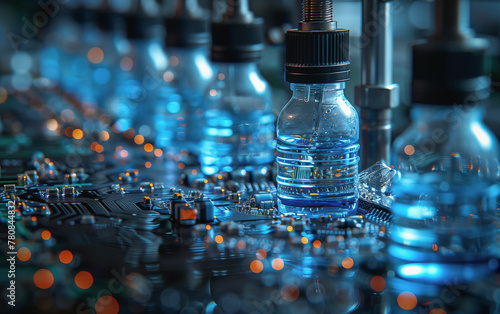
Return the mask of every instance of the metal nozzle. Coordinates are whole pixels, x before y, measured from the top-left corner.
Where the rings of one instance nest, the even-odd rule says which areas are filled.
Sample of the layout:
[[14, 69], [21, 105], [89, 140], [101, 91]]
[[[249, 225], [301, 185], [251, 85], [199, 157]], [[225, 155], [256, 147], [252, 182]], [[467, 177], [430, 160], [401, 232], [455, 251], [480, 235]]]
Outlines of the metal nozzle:
[[470, 0], [435, 0], [435, 30], [431, 38], [453, 40], [453, 39], [466, 38], [471, 34], [470, 24]]
[[299, 30], [305, 31], [324, 30], [336, 30], [336, 23], [333, 19], [333, 2], [330, 0], [302, 0], [302, 20], [299, 24]]
[[198, 0], [177, 0], [175, 6], [174, 17], [179, 18], [185, 18], [194, 19], [202, 17], [204, 13], [204, 11], [200, 6], [198, 2]]
[[226, 11], [223, 16], [223, 21], [236, 21], [246, 23], [250, 23], [253, 19], [253, 14], [249, 8], [248, 0], [227, 0], [227, 7]]

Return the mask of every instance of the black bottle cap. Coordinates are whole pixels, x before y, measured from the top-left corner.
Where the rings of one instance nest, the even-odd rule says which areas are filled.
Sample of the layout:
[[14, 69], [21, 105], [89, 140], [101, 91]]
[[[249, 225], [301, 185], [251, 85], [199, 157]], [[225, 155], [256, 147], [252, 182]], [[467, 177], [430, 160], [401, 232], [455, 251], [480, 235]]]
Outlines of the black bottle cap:
[[257, 61], [261, 58], [261, 54], [264, 47], [264, 23], [262, 18], [254, 18], [251, 23], [235, 21], [220, 22], [212, 23], [212, 54], [211, 58], [213, 62], [248, 62]]
[[325, 83], [332, 83], [348, 81], [350, 77], [349, 46], [349, 30], [345, 29], [341, 29], [314, 31], [304, 31], [295, 29], [287, 31], [285, 39], [286, 45], [285, 76], [285, 81], [291, 83], [300, 83], [309, 84], [316, 83], [320, 84]]
[[210, 41], [209, 25], [208, 20], [183, 18], [167, 18], [165, 22], [167, 30], [166, 39], [166, 43], [167, 47], [188, 47], [208, 45]]
[[434, 0], [434, 14], [435, 18], [434, 33], [428, 37], [428, 41], [413, 46], [412, 103], [448, 105], [471, 103], [475, 103], [488, 97], [490, 81], [484, 74], [485, 53], [488, 47], [488, 41], [480, 38], [473, 38], [473, 32], [469, 27], [468, 15], [470, 10], [468, 2], [457, 0]]
[[489, 93], [490, 79], [484, 75], [484, 66], [488, 44], [487, 40], [479, 38], [440, 40], [434, 39], [422, 44], [418, 44], [413, 47], [412, 102], [415, 103], [447, 105], [461, 104], [479, 101], [488, 97]]

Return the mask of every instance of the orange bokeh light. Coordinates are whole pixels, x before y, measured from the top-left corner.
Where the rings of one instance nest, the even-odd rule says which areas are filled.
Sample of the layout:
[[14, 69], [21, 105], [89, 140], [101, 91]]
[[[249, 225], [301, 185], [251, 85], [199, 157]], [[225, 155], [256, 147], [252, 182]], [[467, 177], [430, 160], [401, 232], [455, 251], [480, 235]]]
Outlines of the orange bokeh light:
[[41, 234], [42, 239], [45, 240], [49, 240], [51, 237], [51, 232], [47, 230], [44, 230]]
[[73, 139], [74, 138], [78, 140], [83, 138], [84, 134], [82, 130], [80, 129], [74, 129], [72, 132]]
[[256, 253], [256, 257], [261, 260], [266, 258], [267, 256], [267, 252], [263, 249], [259, 249]]
[[139, 145], [143, 144], [145, 140], [143, 136], [139, 134], [134, 137], [134, 142], [138, 145]]
[[108, 295], [105, 295], [100, 298], [97, 301], [95, 305], [96, 314], [117, 314], [119, 311], [119, 305], [117, 300], [113, 297]]
[[223, 237], [221, 235], [217, 235], [215, 238], [215, 242], [219, 244], [221, 244], [223, 241]]
[[263, 268], [263, 263], [259, 260], [255, 260], [251, 262], [250, 266], [250, 270], [255, 273], [259, 273], [262, 272]]
[[370, 287], [375, 291], [380, 292], [384, 290], [386, 286], [386, 282], [384, 278], [380, 276], [375, 276], [371, 278], [370, 283]]
[[272, 268], [278, 271], [282, 270], [284, 267], [284, 261], [280, 258], [275, 258], [272, 262]]
[[349, 269], [353, 267], [354, 263], [353, 259], [350, 257], [345, 257], [342, 261], [342, 265], [345, 269]]
[[397, 302], [400, 307], [405, 310], [412, 310], [417, 304], [417, 299], [415, 295], [413, 293], [409, 292], [403, 292], [399, 294], [397, 298]]
[[68, 250], [63, 250], [59, 255], [59, 257], [60, 261], [64, 264], [70, 264], [73, 259], [73, 254]]
[[90, 49], [87, 54], [88, 60], [92, 63], [97, 64], [102, 62], [104, 58], [104, 53], [102, 49], [98, 47], [94, 47]]
[[144, 150], [147, 152], [152, 152], [154, 148], [152, 144], [150, 143], [146, 143], [144, 146]]
[[160, 149], [158, 148], [154, 150], [154, 155], [157, 157], [161, 157], [163, 155], [163, 151]]
[[30, 249], [26, 247], [21, 247], [17, 252], [18, 259], [24, 262], [28, 261], [31, 257], [31, 253]]
[[81, 289], [87, 289], [91, 287], [93, 283], [93, 277], [89, 272], [85, 271], [80, 271], [75, 277], [74, 279], [76, 286], [80, 288]]
[[106, 131], [101, 131], [99, 136], [100, 138], [100, 140], [104, 141], [108, 141], [110, 137], [110, 134]]
[[34, 274], [33, 279], [36, 286], [41, 289], [47, 289], [51, 287], [54, 282], [54, 278], [52, 272], [46, 269], [40, 269]]
[[289, 302], [293, 302], [294, 301], [298, 298], [300, 294], [299, 290], [297, 286], [293, 284], [285, 284], [281, 289], [281, 297], [285, 300]]

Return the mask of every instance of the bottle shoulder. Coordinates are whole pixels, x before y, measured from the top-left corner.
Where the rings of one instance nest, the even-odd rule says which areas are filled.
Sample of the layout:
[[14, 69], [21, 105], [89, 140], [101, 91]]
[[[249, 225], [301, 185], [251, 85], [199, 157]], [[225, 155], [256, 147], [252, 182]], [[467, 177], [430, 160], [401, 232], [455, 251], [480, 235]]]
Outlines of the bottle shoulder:
[[240, 113], [244, 114], [257, 112], [268, 111], [270, 114], [272, 100], [271, 93], [271, 89], [268, 83], [261, 77], [254, 76], [252, 72], [246, 73], [233, 73], [225, 71], [216, 71], [211, 82], [206, 89], [205, 94], [206, 109], [215, 109], [215, 108], [232, 111], [236, 114]]
[[414, 122], [398, 137], [394, 141], [391, 153], [392, 161], [395, 167], [403, 172], [417, 172], [422, 173], [440, 171], [460, 171], [466, 174], [474, 173], [475, 177], [485, 180], [495, 181], [499, 170], [499, 144], [497, 139], [487, 127], [479, 120], [473, 120], [466, 123], [451, 125], [443, 123], [426, 123], [422, 121]]
[[357, 144], [359, 141], [359, 120], [358, 115], [354, 107], [349, 103], [345, 97], [338, 97], [324, 101], [320, 99], [312, 99], [308, 101], [293, 96], [282, 110], [278, 118], [277, 134], [279, 141], [293, 145], [296, 143], [306, 143], [313, 146], [344, 145]]

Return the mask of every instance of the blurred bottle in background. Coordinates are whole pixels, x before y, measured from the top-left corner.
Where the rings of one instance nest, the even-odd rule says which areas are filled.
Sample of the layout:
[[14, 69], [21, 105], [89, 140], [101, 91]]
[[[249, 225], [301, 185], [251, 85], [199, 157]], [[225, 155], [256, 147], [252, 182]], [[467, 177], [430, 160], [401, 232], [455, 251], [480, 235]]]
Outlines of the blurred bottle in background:
[[390, 234], [391, 242], [389, 252], [396, 267], [396, 274], [402, 277], [426, 281], [441, 281], [445, 278], [453, 277], [460, 281], [474, 279], [454, 265], [474, 262], [485, 267], [495, 253], [496, 226], [495, 222], [496, 200], [500, 190], [496, 182], [499, 169], [499, 145], [497, 139], [482, 122], [484, 105], [489, 92], [489, 79], [482, 73], [485, 54], [488, 44], [486, 40], [472, 37], [466, 21], [468, 17], [468, 1], [437, 0], [435, 4], [436, 25], [435, 32], [427, 42], [413, 46], [412, 124], [394, 142], [392, 153], [394, 165], [402, 174], [402, 180], [395, 186], [396, 200], [392, 207], [394, 219]]
[[204, 105], [204, 125], [202, 137], [200, 161], [202, 170], [205, 174], [213, 174], [220, 171], [229, 171], [238, 167], [251, 167], [259, 165], [268, 165], [274, 160], [275, 134], [274, 117], [271, 111], [271, 96], [269, 86], [259, 72], [257, 66], [263, 47], [263, 20], [259, 18], [254, 18], [253, 13], [248, 10], [248, 1], [228, 1], [227, 10], [221, 22], [212, 23], [212, 60], [216, 68], [214, 81], [208, 88]]
[[203, 112], [202, 105], [204, 94], [213, 77], [213, 71], [208, 58], [210, 38], [208, 19], [209, 12], [199, 7], [197, 0], [177, 0], [174, 16], [166, 19], [167, 36], [166, 41], [166, 52], [169, 57], [169, 65], [163, 76], [166, 86], [159, 91], [159, 100], [156, 104], [156, 114], [155, 119], [156, 141], [157, 146], [164, 148], [173, 147], [177, 150], [183, 148], [197, 155], [199, 154], [199, 146], [202, 136], [201, 128], [203, 121]]
[[162, 76], [167, 68], [168, 60], [164, 52], [162, 38], [155, 33], [155, 29], [162, 27], [158, 16], [147, 15], [143, 1], [133, 1], [130, 5], [122, 20], [126, 35], [127, 41], [121, 42], [118, 50], [121, 54], [114, 70], [114, 91], [110, 99], [106, 103], [107, 112], [117, 121], [114, 126], [117, 131], [124, 131], [133, 127], [135, 134], [140, 134], [146, 138], [153, 137], [153, 125], [155, 105], [158, 101], [157, 96], [160, 88], [164, 83]]

